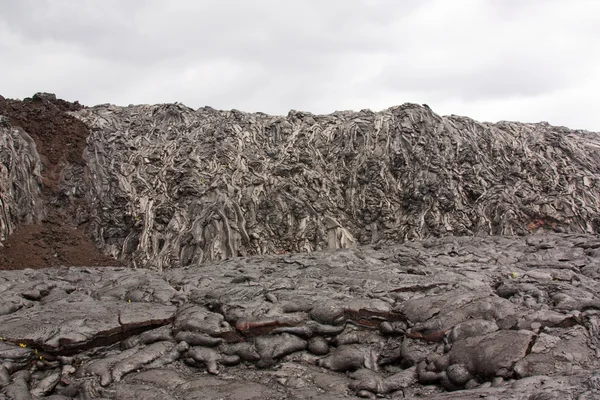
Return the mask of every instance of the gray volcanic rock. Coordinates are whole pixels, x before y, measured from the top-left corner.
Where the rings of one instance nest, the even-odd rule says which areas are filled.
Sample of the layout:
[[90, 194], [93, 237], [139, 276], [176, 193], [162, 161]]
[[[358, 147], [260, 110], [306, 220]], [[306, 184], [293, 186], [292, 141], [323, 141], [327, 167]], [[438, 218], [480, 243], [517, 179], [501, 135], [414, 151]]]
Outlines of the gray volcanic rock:
[[67, 351], [71, 349], [91, 346], [95, 340], [118, 340], [124, 335], [141, 328], [153, 327], [171, 322], [174, 317], [176, 307], [157, 304], [148, 305], [141, 303], [120, 303], [97, 301], [91, 299], [87, 301], [71, 303], [67, 301], [50, 302], [43, 305], [33, 305], [22, 312], [8, 315], [2, 318], [2, 324], [11, 329], [4, 332], [3, 336], [4, 340], [35, 345], [46, 351]]
[[34, 140], [24, 131], [18, 127], [13, 127], [7, 118], [0, 114], [0, 243], [10, 235], [18, 224], [24, 224], [36, 222], [43, 217], [43, 208], [40, 191], [41, 175], [41, 161]]
[[[0, 241], [10, 234], [17, 223], [38, 221], [46, 211], [41, 227], [10, 236], [17, 258], [2, 249], [8, 269], [25, 260], [44, 266], [74, 260], [106, 265], [80, 229], [90, 229], [94, 240], [103, 250], [134, 268], [66, 267], [42, 270], [0, 271], [0, 399], [346, 399], [350, 398], [513, 399], [600, 399], [600, 135], [542, 124], [480, 123], [459, 116], [439, 117], [428, 108], [409, 104], [378, 112], [341, 112], [320, 116], [293, 111], [283, 117], [171, 105], [84, 108], [41, 93], [28, 102], [1, 102], [13, 121], [27, 125], [32, 136], [0, 118]], [[31, 137], [39, 142], [40, 156]]]
[[[579, 251], [596, 245], [597, 236], [568, 234], [538, 234], [527, 237], [459, 237], [430, 239], [383, 247], [364, 246], [350, 249], [281, 256], [265, 256], [223, 261], [210, 267], [176, 268], [164, 272], [118, 268], [70, 268], [0, 272], [1, 297], [23, 299], [22, 305], [0, 316], [0, 393], [9, 398], [49, 397], [86, 399], [167, 398], [279, 399], [284, 398], [340, 399], [361, 397], [454, 399], [595, 398], [600, 396], [599, 284], [595, 272], [600, 265], [600, 258], [593, 252]], [[149, 295], [130, 302], [127, 296], [142, 287]], [[418, 274], [413, 259], [419, 259]], [[535, 244], [552, 242], [552, 247]], [[252, 277], [241, 282], [237, 277]]]
[[487, 378], [497, 376], [505, 378], [509, 378], [513, 376], [514, 372], [512, 368], [515, 363], [526, 356], [534, 338], [534, 333], [529, 331], [507, 331], [503, 330], [497, 332], [464, 340], [454, 344], [449, 354], [449, 360], [451, 364], [460, 364], [465, 365], [467, 370], [473, 375]]
[[[543, 228], [551, 231], [600, 233], [600, 134], [551, 126], [546, 123], [530, 124], [503, 122], [488, 124], [457, 116], [439, 117], [427, 107], [407, 104], [382, 111], [338, 112], [326, 116], [292, 111], [285, 117], [201, 108], [195, 111], [180, 104], [120, 107], [105, 105], [82, 109], [71, 113], [91, 128], [85, 159], [90, 172], [90, 190], [86, 197], [92, 208], [91, 226], [94, 240], [108, 253], [139, 266], [164, 269], [250, 255], [301, 252], [352, 247], [358, 244], [382, 244], [447, 235], [496, 234], [526, 234]], [[419, 271], [419, 259], [409, 254], [402, 256]]]

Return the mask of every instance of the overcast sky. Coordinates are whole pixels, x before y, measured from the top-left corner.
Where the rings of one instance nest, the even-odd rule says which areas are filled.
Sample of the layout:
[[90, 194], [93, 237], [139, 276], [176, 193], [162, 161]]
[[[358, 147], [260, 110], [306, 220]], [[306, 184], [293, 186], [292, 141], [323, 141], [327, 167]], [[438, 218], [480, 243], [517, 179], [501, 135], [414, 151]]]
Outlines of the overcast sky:
[[336, 110], [368, 108], [378, 110], [407, 102], [426, 103], [437, 113], [466, 115], [482, 121], [517, 120], [528, 122], [544, 122], [600, 132], [600, 0], [165, 0], [0, 0], [0, 95], [19, 99], [40, 91], [53, 92], [66, 100], [79, 100], [84, 105], [181, 102], [193, 108], [209, 105], [216, 108], [286, 114], [291, 108], [325, 114]]

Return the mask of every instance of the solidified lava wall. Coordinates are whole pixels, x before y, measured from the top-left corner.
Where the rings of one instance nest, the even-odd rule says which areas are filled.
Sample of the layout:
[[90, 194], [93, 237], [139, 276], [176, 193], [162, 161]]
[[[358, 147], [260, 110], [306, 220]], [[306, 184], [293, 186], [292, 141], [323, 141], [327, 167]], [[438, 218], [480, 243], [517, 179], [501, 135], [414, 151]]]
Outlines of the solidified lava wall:
[[6, 240], [15, 230], [15, 225], [22, 224], [29, 224], [37, 222], [42, 218], [43, 209], [40, 190], [41, 176], [41, 163], [35, 143], [27, 133], [18, 127], [13, 127], [8, 119], [2, 116], [0, 120], [0, 241]]
[[[600, 134], [543, 124], [526, 124], [513, 122], [481, 123], [465, 117], [436, 115], [429, 107], [407, 104], [378, 112], [338, 112], [323, 116], [292, 110], [286, 117], [217, 110], [207, 107], [194, 110], [179, 104], [147, 105], [123, 107], [104, 105], [89, 108], [57, 99], [54, 95], [41, 93], [23, 101], [0, 99], [0, 114], [5, 116], [3, 151], [3, 197], [3, 224], [4, 248], [0, 249], [0, 263], [5, 269], [60, 265], [114, 265], [117, 259], [133, 266], [162, 269], [251, 255], [291, 253], [351, 247], [363, 244], [379, 245], [449, 235], [523, 235], [542, 229], [558, 232], [600, 233]], [[15, 131], [20, 138], [30, 138], [29, 167], [17, 159], [14, 149]], [[23, 186], [14, 174], [27, 175], [29, 184]]]
[[422, 105], [407, 104], [382, 111], [338, 112], [326, 116], [293, 111], [285, 117], [201, 108], [196, 111], [179, 104], [120, 107], [106, 105], [82, 109], [72, 113], [92, 129], [84, 156], [90, 172], [91, 229], [94, 240], [108, 253], [142, 267], [161, 268], [190, 265], [248, 255], [303, 252], [350, 247], [361, 244], [382, 244], [449, 235], [524, 235], [539, 229], [562, 232], [600, 232], [600, 134], [541, 124], [503, 122], [492, 124], [457, 116], [441, 117]]

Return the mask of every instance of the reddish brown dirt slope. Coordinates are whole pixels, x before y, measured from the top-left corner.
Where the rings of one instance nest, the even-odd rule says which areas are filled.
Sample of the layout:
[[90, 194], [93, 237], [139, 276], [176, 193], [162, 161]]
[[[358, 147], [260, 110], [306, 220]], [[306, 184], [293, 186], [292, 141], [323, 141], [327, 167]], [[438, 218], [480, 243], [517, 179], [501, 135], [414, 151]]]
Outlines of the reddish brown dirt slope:
[[88, 130], [84, 124], [65, 112], [83, 108], [77, 103], [71, 103], [46, 95], [23, 99], [24, 101], [0, 98], [0, 115], [9, 116], [13, 125], [22, 127], [35, 140], [43, 165], [43, 185], [42, 192], [47, 212], [46, 218], [38, 224], [18, 226], [13, 234], [3, 243], [5, 247], [0, 247], [0, 269], [42, 268], [62, 265], [75, 266], [94, 266], [117, 265], [117, 261], [102, 254], [86, 234], [84, 225], [78, 227], [72, 214], [73, 207], [58, 207], [52, 204], [61, 204], [54, 201], [59, 194], [59, 182], [61, 171], [68, 163], [74, 165], [83, 165], [82, 153], [85, 147]]

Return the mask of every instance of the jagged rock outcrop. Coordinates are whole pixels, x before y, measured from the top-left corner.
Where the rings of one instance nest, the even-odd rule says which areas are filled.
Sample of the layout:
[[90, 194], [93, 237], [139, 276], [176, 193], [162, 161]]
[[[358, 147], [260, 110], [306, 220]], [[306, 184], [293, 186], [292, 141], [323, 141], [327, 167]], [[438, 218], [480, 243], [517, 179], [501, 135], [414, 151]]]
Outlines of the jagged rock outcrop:
[[20, 128], [12, 125], [7, 117], [0, 115], [0, 243], [13, 233], [15, 226], [19, 224], [29, 224], [37, 222], [43, 217], [43, 207], [40, 190], [41, 176], [41, 161], [34, 141], [27, 133]]
[[308, 251], [349, 247], [360, 244], [385, 244], [434, 236], [484, 234], [527, 234], [541, 226], [555, 231], [600, 233], [600, 135], [542, 124], [503, 123], [480, 123], [460, 116], [440, 117], [426, 107], [409, 104], [379, 112], [337, 112], [326, 116], [292, 111], [285, 117], [201, 108], [197, 112], [180, 104], [163, 105], [119, 107], [107, 105], [84, 109], [72, 113], [92, 128], [85, 157], [90, 172], [93, 237], [109, 254], [141, 266], [161, 269], [249, 255]]
[[452, 237], [417, 241], [388, 247], [365, 246], [348, 249], [279, 256], [259, 256], [219, 262], [208, 267], [176, 268], [162, 272], [124, 268], [69, 268], [2, 272], [0, 279], [0, 392], [9, 398], [57, 398], [256, 399], [426, 398], [433, 399], [592, 399], [600, 397], [600, 284], [600, 238], [589, 235], [559, 234], [537, 234], [527, 237]]

